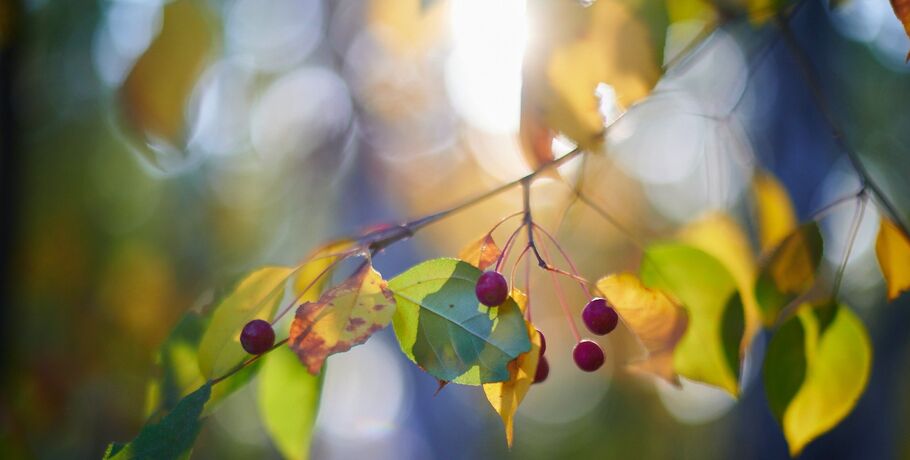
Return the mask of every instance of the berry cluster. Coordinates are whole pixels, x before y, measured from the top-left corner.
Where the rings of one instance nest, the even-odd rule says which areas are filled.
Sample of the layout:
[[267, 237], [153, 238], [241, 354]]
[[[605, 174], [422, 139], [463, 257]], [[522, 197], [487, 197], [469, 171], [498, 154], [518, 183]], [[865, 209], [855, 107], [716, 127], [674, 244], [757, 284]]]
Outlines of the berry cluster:
[[[582, 319], [589, 331], [597, 335], [606, 335], [615, 329], [618, 323], [619, 317], [615, 310], [605, 298], [595, 297], [588, 302], [582, 312]], [[487, 306], [496, 306], [501, 304], [507, 299], [509, 291], [508, 283], [503, 275], [497, 271], [486, 271], [479, 277], [475, 289], [475, 293], [478, 301]], [[593, 372], [599, 369], [605, 362], [604, 350], [594, 341], [579, 338], [572, 352], [575, 363], [578, 368], [587, 372]], [[541, 341], [540, 358], [535, 377], [534, 383], [544, 382], [549, 373], [549, 363], [544, 355], [546, 348], [546, 342], [544, 334], [538, 330]]]

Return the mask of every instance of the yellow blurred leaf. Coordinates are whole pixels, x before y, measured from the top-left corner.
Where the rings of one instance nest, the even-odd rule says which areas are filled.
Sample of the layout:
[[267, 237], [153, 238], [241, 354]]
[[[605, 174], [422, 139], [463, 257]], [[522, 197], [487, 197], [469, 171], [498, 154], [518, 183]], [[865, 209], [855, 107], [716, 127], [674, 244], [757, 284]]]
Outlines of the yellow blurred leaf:
[[753, 179], [752, 189], [756, 207], [759, 231], [759, 238], [762, 251], [767, 251], [775, 246], [795, 229], [797, 225], [797, 218], [789, 195], [785, 187], [770, 172], [757, 172]]
[[636, 336], [650, 354], [645, 361], [633, 364], [632, 368], [657, 375], [674, 384], [680, 383], [673, 366], [673, 353], [685, 332], [688, 322], [686, 311], [658, 289], [646, 288], [635, 275], [624, 273], [610, 275], [599, 280], [596, 285], [597, 290], [613, 305], [623, 322]]
[[466, 245], [459, 253], [458, 258], [475, 266], [481, 270], [485, 270], [489, 267], [496, 263], [500, 256], [501, 250], [496, 244], [491, 234], [487, 233], [480, 238]]
[[[625, 3], [612, 0], [599, 0], [588, 8], [575, 1], [536, 0], [528, 3], [528, 14], [537, 34], [526, 52], [523, 68], [522, 109], [522, 139], [538, 139], [540, 130], [535, 126], [541, 117], [554, 132], [560, 132], [586, 149], [596, 148], [602, 141], [604, 121], [599, 111], [599, 101], [595, 91], [601, 82], [614, 88], [617, 106], [624, 108], [647, 95], [656, 82], [660, 74], [648, 29], [639, 21]], [[542, 155], [538, 152], [528, 155], [539, 160]], [[526, 141], [527, 145], [544, 145], [540, 140], [530, 144]]]
[[[531, 344], [531, 349], [527, 352], [520, 355], [508, 364], [508, 368], [510, 376], [509, 380], [503, 382], [487, 383], [483, 385], [484, 393], [495, 411], [499, 414], [503, 421], [508, 445], [512, 447], [514, 416], [520, 404], [527, 393], [534, 380], [540, 355], [541, 339], [536, 329], [530, 322], [526, 321], [527, 330]], [[513, 289], [512, 296], [524, 314], [528, 298], [519, 291]]]
[[679, 239], [711, 255], [724, 265], [733, 277], [739, 290], [745, 312], [746, 327], [740, 350], [741, 354], [749, 344], [753, 336], [761, 327], [761, 314], [754, 293], [754, 281], [757, 268], [752, 249], [747, 236], [739, 224], [727, 214], [720, 212], [715, 212], [706, 215], [690, 224], [680, 231]]
[[346, 239], [339, 239], [325, 244], [313, 250], [307, 257], [294, 282], [295, 293], [306, 291], [305, 295], [298, 300], [298, 302], [315, 300], [320, 296], [326, 283], [331, 277], [327, 276], [332, 265], [355, 248], [356, 241]]
[[297, 310], [295, 318], [291, 325], [288, 344], [297, 354], [302, 363], [306, 365], [310, 373], [317, 374], [321, 368], [324, 361], [329, 355], [346, 351], [352, 347], [364, 343], [373, 333], [386, 326], [391, 322], [395, 309], [395, 300], [385, 281], [369, 262], [365, 262], [362, 267], [348, 279], [325, 292], [317, 301], [303, 303]]
[[367, 11], [367, 23], [374, 37], [391, 50], [403, 54], [407, 54], [422, 51], [442, 38], [446, 30], [446, 24], [448, 9], [448, 3], [442, 0], [436, 1], [428, 6], [424, 6], [425, 2], [421, 0], [370, 0]]
[[910, 241], [895, 224], [886, 218], [882, 218], [876, 243], [876, 252], [880, 268], [887, 284], [887, 295], [889, 301], [896, 299], [900, 293], [910, 289]]
[[782, 308], [810, 289], [815, 281], [815, 272], [820, 262], [823, 249], [823, 242], [817, 223], [813, 221], [802, 225], [789, 235], [776, 247], [762, 267], [755, 288], [756, 299], [761, 310], [766, 325], [774, 325]]
[[285, 293], [285, 284], [295, 271], [290, 267], [264, 267], [250, 274], [240, 282], [238, 286], [219, 303], [215, 310], [210, 324], [199, 345], [199, 367], [204, 377], [208, 379], [222, 375], [241, 362], [248, 355], [242, 348], [239, 341], [240, 332], [246, 323], [254, 319], [262, 319], [268, 321], [274, 313]]
[[183, 145], [187, 134], [185, 120], [186, 105], [212, 51], [215, 34], [202, 2], [178, 0], [169, 3], [164, 7], [162, 28], [147, 50], [138, 59], [124, 81], [120, 93], [120, 102], [125, 118], [136, 132], [146, 136], [147, 140], [164, 141], [173, 146]]
[[870, 374], [872, 351], [868, 335], [862, 322], [844, 305], [829, 304], [816, 307], [804, 305], [799, 314], [783, 324], [770, 341], [764, 365], [764, 379], [767, 397], [773, 412], [780, 422], [792, 456], [798, 455], [808, 443], [831, 429], [850, 413], [865, 389]]

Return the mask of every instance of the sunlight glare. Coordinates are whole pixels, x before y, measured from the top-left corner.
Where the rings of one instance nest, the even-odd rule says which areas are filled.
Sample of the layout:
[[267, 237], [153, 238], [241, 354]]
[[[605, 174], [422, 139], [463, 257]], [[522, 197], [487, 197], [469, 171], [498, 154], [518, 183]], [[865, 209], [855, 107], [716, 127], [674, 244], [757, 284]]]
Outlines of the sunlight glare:
[[450, 21], [454, 47], [446, 67], [446, 83], [450, 99], [455, 109], [465, 121], [474, 127], [490, 133], [513, 133], [518, 131], [520, 110], [521, 64], [527, 38], [526, 0], [500, 0], [493, 2], [482, 0], [458, 0], [452, 3]]

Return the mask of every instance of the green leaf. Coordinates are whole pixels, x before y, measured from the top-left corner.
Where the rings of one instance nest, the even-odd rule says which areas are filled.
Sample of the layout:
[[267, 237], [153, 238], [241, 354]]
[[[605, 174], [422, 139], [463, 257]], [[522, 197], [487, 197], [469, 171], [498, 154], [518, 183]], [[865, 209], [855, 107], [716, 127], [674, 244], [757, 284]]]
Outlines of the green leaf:
[[285, 293], [285, 284], [295, 269], [287, 267], [264, 267], [250, 274], [216, 307], [212, 320], [200, 343], [198, 360], [201, 373], [207, 379], [222, 375], [243, 361], [248, 355], [242, 348], [239, 342], [239, 335], [245, 324], [254, 319], [270, 320]]
[[311, 436], [317, 414], [322, 383], [321, 377], [311, 375], [299, 361], [295, 353], [287, 347], [280, 347], [267, 354], [259, 379], [259, 393], [258, 397], [260, 413], [266, 429], [283, 457], [294, 460], [308, 458]]
[[177, 404], [174, 409], [159, 422], [146, 424], [134, 440], [125, 445], [114, 443], [109, 446], [104, 458], [113, 460], [144, 459], [166, 460], [179, 458], [184, 455], [190, 450], [201, 427], [200, 415], [211, 394], [211, 383], [207, 382], [197, 390], [186, 397]]
[[755, 293], [765, 324], [769, 326], [775, 324], [782, 308], [810, 289], [814, 283], [816, 270], [820, 262], [823, 249], [823, 242], [817, 223], [813, 221], [799, 227], [785, 238], [774, 250], [766, 262], [762, 265], [755, 289]]
[[499, 307], [487, 307], [479, 303], [475, 294], [476, 281], [482, 272], [466, 262], [449, 258], [426, 260], [389, 281], [398, 306], [393, 321], [394, 329], [402, 350], [410, 359], [437, 379], [470, 385], [505, 381], [509, 379], [508, 363], [531, 348], [523, 317], [517, 304], [510, 298]]
[[734, 279], [724, 266], [714, 258], [701, 250], [683, 244], [669, 243], [653, 245], [646, 250], [640, 271], [641, 279], [646, 286], [660, 289], [673, 295], [687, 309], [689, 320], [688, 328], [676, 348], [673, 356], [674, 368], [678, 374], [694, 380], [717, 386], [736, 396], [738, 392], [739, 360], [740, 345], [745, 329], [743, 306]]
[[764, 365], [764, 378], [767, 397], [773, 413], [782, 425], [791, 455], [797, 456], [809, 442], [833, 428], [850, 413], [864, 390], [869, 378], [872, 352], [868, 335], [862, 322], [844, 305], [831, 304], [813, 308], [804, 306], [798, 315], [786, 321], [771, 339]]

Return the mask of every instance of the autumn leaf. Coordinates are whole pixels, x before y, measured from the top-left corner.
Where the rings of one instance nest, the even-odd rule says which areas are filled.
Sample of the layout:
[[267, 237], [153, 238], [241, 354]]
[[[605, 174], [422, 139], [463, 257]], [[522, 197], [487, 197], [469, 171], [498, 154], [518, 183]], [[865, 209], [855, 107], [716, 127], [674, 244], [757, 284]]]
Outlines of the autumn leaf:
[[191, 449], [201, 427], [200, 416], [211, 394], [212, 386], [208, 381], [198, 389], [181, 400], [172, 411], [156, 423], [147, 423], [134, 440], [127, 444], [114, 443], [109, 446], [103, 459], [117, 460], [140, 459], [160, 459], [165, 460], [181, 458]]
[[910, 241], [895, 224], [886, 218], [882, 218], [876, 243], [876, 253], [880, 268], [887, 285], [887, 295], [889, 301], [896, 299], [900, 293], [910, 289]]
[[795, 229], [798, 223], [795, 211], [787, 190], [770, 172], [762, 171], [755, 174], [753, 179], [752, 190], [757, 215], [760, 245], [763, 252], [768, 251], [775, 247]]
[[375, 332], [385, 327], [391, 322], [395, 309], [395, 300], [385, 281], [369, 262], [365, 261], [362, 266], [349, 278], [340, 284], [326, 291], [317, 301], [304, 303], [299, 306], [291, 326], [288, 344], [297, 354], [301, 362], [306, 365], [310, 373], [317, 374], [326, 358], [332, 354], [346, 351], [355, 346], [363, 343]]
[[660, 74], [648, 29], [640, 22], [626, 3], [612, 0], [599, 0], [588, 8], [574, 1], [536, 0], [528, 3], [528, 14], [538, 33], [525, 54], [523, 69], [521, 133], [527, 156], [537, 163], [544, 162], [551, 154], [547, 149], [546, 134], [560, 132], [587, 150], [595, 148], [601, 144], [604, 120], [599, 111], [599, 101], [595, 92], [599, 84], [605, 83], [614, 89], [619, 107], [625, 108], [649, 93]]
[[409, 359], [439, 380], [469, 385], [507, 381], [510, 376], [507, 364], [531, 348], [524, 319], [516, 302], [511, 297], [498, 307], [486, 307], [478, 302], [475, 292], [475, 285], [482, 272], [466, 262], [449, 258], [426, 260], [392, 279], [389, 284], [398, 303], [393, 323], [395, 332], [402, 350]]
[[182, 146], [187, 135], [185, 117], [186, 105], [212, 51], [215, 34], [202, 4], [189, 1], [173, 1], [164, 6], [161, 30], [145, 52], [138, 59], [124, 81], [119, 97], [125, 119], [136, 132], [145, 134], [151, 140], [164, 141], [173, 146]]
[[[904, 26], [905, 33], [910, 37], [910, 0], [890, 0], [892, 8], [896, 16]], [[910, 61], [910, 51], [906, 57], [906, 61]]]
[[738, 392], [738, 381], [741, 361], [739, 352], [745, 328], [745, 322], [742, 302], [733, 277], [719, 261], [705, 252], [691, 246], [677, 243], [655, 244], [647, 248], [640, 270], [641, 279], [645, 286], [659, 289], [670, 294], [683, 305], [688, 314], [689, 325], [673, 354], [674, 367], [677, 373], [693, 380], [717, 386], [736, 396]]
[[632, 364], [633, 369], [654, 374], [670, 382], [679, 385], [679, 380], [673, 365], [673, 352], [685, 332], [688, 321], [686, 311], [661, 291], [645, 287], [635, 275], [626, 273], [610, 275], [599, 280], [596, 285], [597, 290], [613, 305], [626, 327], [630, 329], [649, 353], [648, 357], [642, 362]]
[[798, 315], [789, 319], [777, 330], [769, 343], [764, 364], [764, 380], [767, 397], [773, 413], [781, 424], [792, 456], [798, 455], [809, 442], [833, 428], [850, 413], [864, 390], [870, 374], [872, 351], [868, 335], [861, 321], [844, 305], [829, 304], [820, 306], [802, 305]]
[[823, 249], [823, 243], [817, 223], [813, 221], [799, 227], [782, 241], [774, 250], [766, 262], [762, 265], [755, 287], [756, 298], [762, 313], [766, 325], [774, 325], [781, 310], [799, 296], [807, 292], [814, 283], [816, 270], [820, 262]]
[[285, 293], [287, 281], [296, 272], [290, 267], [264, 267], [252, 273], [242, 280], [236, 288], [221, 301], [215, 309], [210, 323], [200, 342], [198, 356], [200, 372], [207, 379], [222, 375], [243, 361], [248, 355], [242, 348], [239, 342], [239, 335], [244, 325], [254, 319], [270, 320]]
[[[507, 444], [511, 448], [513, 441], [513, 426], [515, 413], [534, 380], [540, 355], [541, 339], [536, 329], [530, 322], [526, 321], [527, 332], [532, 348], [527, 352], [521, 354], [508, 364], [509, 379], [503, 382], [487, 383], [482, 386], [488, 400], [494, 409], [502, 417], [506, 435]], [[512, 296], [522, 313], [526, 312], [527, 297], [518, 290], [512, 290]]]
[[679, 237], [681, 241], [700, 249], [715, 258], [727, 268], [735, 280], [745, 312], [746, 327], [740, 350], [742, 354], [762, 325], [760, 310], [754, 296], [754, 284], [757, 268], [751, 245], [744, 230], [731, 216], [721, 212], [712, 212], [691, 223], [681, 230]]
[[259, 377], [258, 394], [258, 406], [265, 429], [284, 458], [291, 460], [301, 460], [309, 458], [310, 442], [319, 404], [320, 391], [322, 386], [322, 377], [310, 375], [290, 348], [279, 347], [264, 357], [264, 363]]
[[491, 234], [487, 233], [480, 238], [466, 245], [459, 253], [458, 258], [482, 270], [484, 270], [496, 263], [501, 255], [501, 250], [496, 244]]
[[305, 259], [297, 274], [294, 284], [295, 293], [305, 293], [306, 297], [297, 300], [302, 301], [316, 300], [321, 294], [325, 285], [331, 277], [330, 272], [333, 264], [351, 254], [356, 248], [356, 242], [349, 239], [338, 239], [322, 245], [313, 250]]

